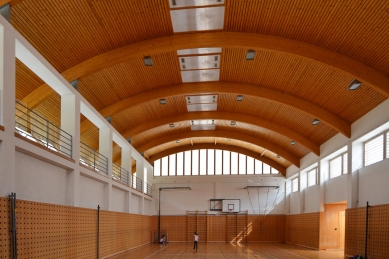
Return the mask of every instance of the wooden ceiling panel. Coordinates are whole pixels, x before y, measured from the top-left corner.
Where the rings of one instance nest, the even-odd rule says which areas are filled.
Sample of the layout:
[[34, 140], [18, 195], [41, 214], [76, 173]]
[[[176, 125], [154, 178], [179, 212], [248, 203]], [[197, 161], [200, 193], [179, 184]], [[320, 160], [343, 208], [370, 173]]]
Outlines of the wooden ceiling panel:
[[184, 113], [187, 112], [186, 102], [184, 96], [178, 96], [174, 97], [165, 98], [168, 104], [161, 105], [158, 100], [151, 101], [135, 107], [129, 109], [117, 114], [113, 118], [113, 125], [118, 131], [122, 133], [132, 128], [148, 121], [171, 115]]
[[168, 11], [168, 2], [164, 0], [142, 1], [123, 1], [117, 0], [99, 1], [95, 0], [87, 1], [70, 0], [64, 1], [41, 1], [25, 0], [11, 8], [11, 23], [57, 70], [61, 72], [99, 54], [136, 42], [172, 34], [172, 28]]
[[166, 86], [180, 84], [181, 82], [181, 76], [177, 56], [175, 52], [162, 53], [151, 56], [154, 66], [145, 66], [143, 59], [136, 59], [107, 68], [85, 77], [81, 78], [79, 82], [79, 91], [98, 111], [117, 102], [143, 92]]
[[227, 82], [240, 83], [262, 86], [281, 91], [301, 98], [307, 100], [324, 108], [350, 123], [354, 122], [376, 106], [387, 99], [385, 96], [376, 92], [366, 84], [356, 91], [352, 91], [348, 90], [348, 86], [353, 79], [345, 74], [325, 66], [306, 60], [281, 53], [277, 53], [264, 51], [258, 51], [254, 60], [245, 60], [245, 54], [247, 50], [227, 48], [223, 50], [222, 60], [223, 66], [221, 76], [221, 81]]
[[21, 100], [31, 92], [33, 91], [40, 86], [43, 82], [38, 76], [33, 73], [30, 69], [17, 59], [16, 60], [16, 73], [15, 82], [16, 86], [15, 91], [16, 99]]
[[34, 109], [33, 111], [38, 113], [39, 114], [44, 118], [52, 123], [58, 127], [60, 127], [61, 123], [61, 98], [59, 94], [55, 94], [50, 97], [50, 98], [43, 102]]
[[362, 0], [353, 0], [343, 1], [333, 0], [323, 1], [319, 0], [305, 1], [296, 0], [286, 1], [264, 1], [260, 0], [246, 1], [231, 1], [226, 1], [226, 17], [225, 30], [230, 31], [255, 33], [278, 36], [302, 41], [320, 46], [343, 54], [364, 63], [385, 74], [389, 74], [389, 51], [389, 32], [389, 2], [377, 0], [368, 1]]
[[99, 147], [99, 129], [95, 126], [94, 125], [88, 129], [84, 134], [82, 134], [80, 138], [83, 143], [90, 147], [94, 149], [98, 149]]
[[224, 112], [235, 112], [238, 110], [250, 115], [271, 121], [287, 127], [307, 137], [316, 143], [321, 144], [328, 140], [330, 138], [338, 133], [329, 126], [323, 123], [313, 126], [310, 124], [314, 118], [305, 114], [305, 113], [292, 109], [280, 104], [270, 101], [264, 99], [245, 96], [243, 101], [239, 102], [236, 101], [236, 96], [228, 94], [220, 94], [218, 101], [218, 110]]

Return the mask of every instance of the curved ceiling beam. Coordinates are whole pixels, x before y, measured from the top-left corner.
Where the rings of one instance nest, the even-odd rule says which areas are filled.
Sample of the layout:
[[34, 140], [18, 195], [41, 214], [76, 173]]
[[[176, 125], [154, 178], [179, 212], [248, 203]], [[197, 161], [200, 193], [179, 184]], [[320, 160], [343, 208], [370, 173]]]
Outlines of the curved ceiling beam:
[[[173, 116], [165, 117], [154, 120], [150, 120], [147, 122], [139, 125], [123, 133], [121, 133], [124, 138], [128, 138], [150, 129], [176, 122], [183, 121], [206, 119], [224, 120], [235, 121], [249, 124], [268, 129], [275, 132], [280, 134], [295, 141], [304, 146], [310, 150], [318, 156], [320, 156], [320, 146], [314, 142], [298, 133], [282, 125], [266, 120], [257, 117], [239, 113], [220, 112], [214, 111], [209, 111], [207, 112], [195, 112], [185, 113]], [[233, 127], [238, 127], [236, 126], [230, 126]]]
[[[281, 37], [260, 34], [239, 32], [200, 32], [202, 33], [179, 34], [151, 39], [135, 43], [119, 48], [107, 52], [91, 58], [61, 73], [64, 78], [70, 82], [74, 80], [98, 71], [132, 59], [143, 59], [143, 57], [159, 53], [174, 51], [181, 49], [208, 47], [224, 47], [258, 49], [285, 53], [309, 60], [345, 73], [352, 77], [357, 79], [362, 82], [368, 84], [377, 91], [389, 98], [389, 77], [364, 64], [339, 53], [311, 44]], [[54, 92], [50, 87], [44, 84], [28, 95], [22, 101], [28, 104], [29, 108], [33, 108], [45, 99], [45, 95], [41, 96], [44, 91]]]
[[[351, 133], [351, 125], [337, 116], [317, 105], [289, 94], [263, 87], [245, 84], [218, 82], [204, 82], [202, 83], [188, 83], [159, 88], [136, 95], [120, 101], [99, 111], [100, 114], [104, 117], [112, 116], [122, 111], [150, 101], [173, 96], [197, 94], [202, 93], [214, 93], [241, 94], [271, 100], [291, 107], [299, 110], [321, 120], [350, 139]], [[91, 122], [86, 120], [81, 122], [81, 135], [92, 126]]]
[[240, 147], [231, 145], [227, 145], [201, 144], [197, 144], [193, 146], [191, 145], [181, 146], [165, 150], [150, 157], [147, 161], [149, 162], [153, 162], [166, 156], [177, 153], [191, 150], [204, 149], [213, 149], [226, 150], [239, 153], [248, 156], [252, 157], [265, 163], [279, 171], [284, 177], [286, 173], [286, 168], [280, 164], [269, 158], [262, 156], [259, 154], [250, 150]]
[[300, 168], [300, 159], [288, 152], [283, 148], [268, 142], [245, 134], [235, 132], [212, 130], [209, 131], [197, 131], [183, 132], [175, 134], [168, 135], [164, 137], [150, 140], [148, 143], [142, 146], [137, 146], [135, 147], [138, 152], [141, 153], [165, 143], [171, 142], [176, 140], [200, 137], [214, 137], [229, 138], [246, 142], [262, 147], [271, 151], [281, 156], [290, 162]]

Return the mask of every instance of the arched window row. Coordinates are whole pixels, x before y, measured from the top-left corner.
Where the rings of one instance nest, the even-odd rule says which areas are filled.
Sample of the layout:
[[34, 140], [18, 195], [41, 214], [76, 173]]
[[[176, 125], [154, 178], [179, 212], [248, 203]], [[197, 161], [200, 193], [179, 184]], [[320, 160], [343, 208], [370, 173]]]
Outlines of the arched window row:
[[154, 176], [174, 176], [223, 175], [251, 175], [274, 174], [279, 174], [278, 170], [275, 169], [266, 164], [261, 161], [245, 155], [225, 150], [205, 149], [198, 150], [191, 150], [170, 155], [158, 160], [154, 161]]

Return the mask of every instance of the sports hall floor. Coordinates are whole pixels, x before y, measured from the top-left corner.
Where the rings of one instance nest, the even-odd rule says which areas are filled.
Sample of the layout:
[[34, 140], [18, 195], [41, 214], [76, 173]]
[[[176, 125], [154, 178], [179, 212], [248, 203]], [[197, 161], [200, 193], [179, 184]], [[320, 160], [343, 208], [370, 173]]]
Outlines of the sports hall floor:
[[218, 243], [206, 243], [208, 244], [199, 243], [198, 253], [193, 250], [193, 244], [185, 243], [169, 243], [164, 245], [154, 244], [146, 245], [136, 249], [109, 258], [112, 259], [141, 259], [145, 258], [150, 259], [177, 259], [198, 258], [221, 259], [227, 258], [231, 259], [312, 259], [326, 258], [327, 259], [344, 259], [344, 251], [319, 251], [311, 250], [301, 247], [283, 243], [272, 243], [260, 244], [256, 243], [242, 244]]

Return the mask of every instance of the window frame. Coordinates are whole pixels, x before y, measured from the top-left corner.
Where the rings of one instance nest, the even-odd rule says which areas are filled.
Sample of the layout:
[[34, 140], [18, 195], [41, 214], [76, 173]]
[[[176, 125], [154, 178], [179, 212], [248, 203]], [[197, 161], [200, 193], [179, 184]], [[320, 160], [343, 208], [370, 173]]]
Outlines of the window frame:
[[[328, 161], [329, 169], [328, 168], [329, 179], [333, 179], [346, 174], [348, 173], [348, 169], [345, 173], [344, 170], [344, 155], [347, 155], [347, 160], [348, 158], [348, 151], [346, 151], [334, 157]], [[331, 162], [340, 157], [341, 159], [341, 163], [340, 167], [341, 172], [340, 175], [333, 177], [331, 177]]]
[[[374, 136], [363, 142], [363, 167], [364, 167], [377, 163], [386, 159], [389, 158], [387, 153], [389, 150], [387, 150], [388, 148], [388, 137], [389, 131], [387, 130], [383, 132]], [[371, 141], [380, 136], [381, 136], [382, 136], [383, 139], [382, 144], [382, 159], [370, 164], [366, 165], [366, 144]]]
[[[308, 171], [307, 172], [307, 188], [313, 186], [318, 185], [318, 167], [315, 167], [313, 168]], [[313, 171], [314, 169], [315, 171], [315, 184], [311, 185], [309, 185], [309, 173]]]

